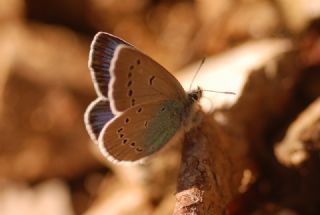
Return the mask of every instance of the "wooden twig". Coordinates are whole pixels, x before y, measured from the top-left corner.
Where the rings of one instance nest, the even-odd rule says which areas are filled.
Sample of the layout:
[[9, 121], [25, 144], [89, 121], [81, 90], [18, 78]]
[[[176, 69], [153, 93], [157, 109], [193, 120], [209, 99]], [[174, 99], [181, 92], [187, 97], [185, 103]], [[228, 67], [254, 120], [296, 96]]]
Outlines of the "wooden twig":
[[178, 182], [174, 214], [195, 214], [199, 215], [206, 214], [225, 214], [228, 208], [228, 204], [233, 201], [239, 192], [245, 192], [241, 189], [245, 177], [245, 173], [248, 172], [255, 177], [256, 173], [256, 166], [262, 158], [271, 162], [274, 156], [266, 151], [265, 145], [265, 132], [274, 124], [274, 120], [280, 118], [282, 114], [286, 112], [288, 104], [292, 96], [294, 88], [301, 72], [295, 52], [287, 52], [271, 60], [259, 69], [254, 70], [248, 78], [241, 95], [238, 100], [223, 116], [226, 120], [226, 128], [214, 121], [212, 115], [204, 116], [202, 124], [188, 133], [183, 144], [182, 161]]
[[[223, 214], [225, 210], [226, 206], [237, 192], [241, 179], [244, 167], [247, 160], [243, 160], [237, 164], [233, 163], [235, 152], [230, 146], [235, 145], [227, 137], [226, 132], [218, 126], [211, 116], [205, 116], [202, 123], [196, 128], [189, 132], [186, 137], [183, 147], [182, 156], [182, 164], [178, 181], [178, 192], [176, 195], [176, 204], [174, 214]], [[240, 153], [247, 153], [243, 149]]]

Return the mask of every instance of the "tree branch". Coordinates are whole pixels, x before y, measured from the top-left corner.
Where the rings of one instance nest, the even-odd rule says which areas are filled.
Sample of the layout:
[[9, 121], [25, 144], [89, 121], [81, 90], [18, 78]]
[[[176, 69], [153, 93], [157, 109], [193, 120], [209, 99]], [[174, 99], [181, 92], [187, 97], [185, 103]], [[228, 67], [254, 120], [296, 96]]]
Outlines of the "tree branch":
[[249, 160], [245, 159], [237, 163], [233, 162], [237, 156], [245, 157], [246, 150], [236, 150], [240, 147], [244, 146], [244, 142], [238, 142], [238, 147], [232, 147], [235, 145], [222, 128], [218, 126], [211, 116], [204, 116], [201, 124], [187, 134], [183, 147], [182, 156], [182, 164], [178, 181], [178, 192], [176, 195], [176, 205], [174, 215], [183, 214], [188, 214], [192, 212], [195, 214], [223, 214], [227, 204], [238, 191], [243, 171]]

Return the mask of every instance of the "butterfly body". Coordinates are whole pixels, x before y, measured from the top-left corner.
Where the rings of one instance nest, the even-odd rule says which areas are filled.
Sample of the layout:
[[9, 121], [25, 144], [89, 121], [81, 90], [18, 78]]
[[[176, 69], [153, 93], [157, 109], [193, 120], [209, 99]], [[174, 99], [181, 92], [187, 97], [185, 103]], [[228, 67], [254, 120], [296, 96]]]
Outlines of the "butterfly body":
[[193, 106], [200, 98], [202, 92], [200, 88], [187, 94], [179, 82], [164, 68], [153, 60], [126, 42], [112, 35], [101, 32], [95, 36], [91, 46], [89, 62], [89, 66], [94, 84], [98, 97], [95, 101], [90, 104], [85, 114], [85, 122], [87, 130], [91, 137], [99, 146], [101, 151], [109, 160], [119, 163], [129, 163], [138, 161], [152, 154], [160, 149], [167, 143], [174, 140], [183, 133], [183, 129], [188, 120], [192, 115]]

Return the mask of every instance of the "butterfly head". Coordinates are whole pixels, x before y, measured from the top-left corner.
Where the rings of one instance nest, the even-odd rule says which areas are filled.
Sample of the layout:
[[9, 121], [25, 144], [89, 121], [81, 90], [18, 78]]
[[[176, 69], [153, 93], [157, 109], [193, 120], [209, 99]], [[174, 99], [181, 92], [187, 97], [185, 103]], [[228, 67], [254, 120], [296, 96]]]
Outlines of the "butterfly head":
[[188, 100], [192, 102], [192, 103], [198, 101], [199, 101], [202, 96], [202, 94], [203, 90], [199, 87], [195, 90], [192, 90], [192, 91], [188, 93]]

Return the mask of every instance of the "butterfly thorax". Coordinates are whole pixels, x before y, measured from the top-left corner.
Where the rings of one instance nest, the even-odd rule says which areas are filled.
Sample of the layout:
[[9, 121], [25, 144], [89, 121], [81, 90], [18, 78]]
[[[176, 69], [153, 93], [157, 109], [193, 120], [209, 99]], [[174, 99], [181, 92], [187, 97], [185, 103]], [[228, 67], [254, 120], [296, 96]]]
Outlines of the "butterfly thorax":
[[198, 124], [201, 120], [199, 117], [199, 110], [201, 109], [199, 104], [198, 103], [198, 102], [202, 96], [202, 90], [199, 86], [196, 90], [193, 90], [187, 93], [187, 104], [185, 105], [185, 109], [183, 117], [184, 126], [186, 131], [190, 130], [190, 129]]
[[196, 90], [193, 90], [187, 93], [187, 95], [188, 103], [192, 104], [198, 101], [199, 101], [202, 96], [202, 90], [199, 86]]

